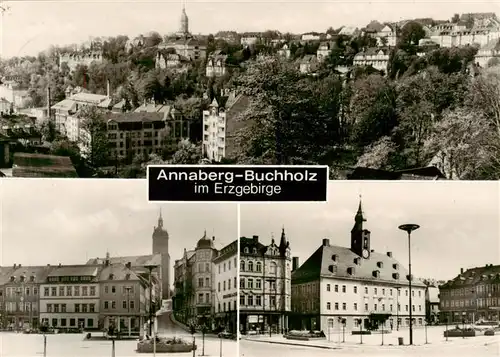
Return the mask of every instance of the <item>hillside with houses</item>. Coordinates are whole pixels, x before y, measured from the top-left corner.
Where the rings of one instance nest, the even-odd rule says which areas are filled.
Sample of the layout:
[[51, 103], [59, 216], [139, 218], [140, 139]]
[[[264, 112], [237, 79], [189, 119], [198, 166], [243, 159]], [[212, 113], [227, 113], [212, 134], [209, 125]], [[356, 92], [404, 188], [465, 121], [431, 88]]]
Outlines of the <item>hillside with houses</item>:
[[358, 167], [391, 172], [436, 167], [447, 179], [499, 179], [500, 172], [500, 21], [494, 13], [457, 14], [447, 21], [425, 18], [391, 22], [372, 21], [361, 28], [347, 26], [300, 34], [282, 33], [276, 30], [248, 33], [226, 30], [207, 35], [195, 35], [190, 32], [187, 12], [182, 10], [178, 32], [165, 35], [153, 32], [130, 38], [126, 36], [93, 38], [86, 43], [63, 47], [54, 46], [35, 57], [18, 57], [0, 60], [0, 169], [15, 166], [16, 153], [69, 156], [80, 177], [143, 177], [147, 163], [326, 164], [331, 167], [332, 178], [346, 178], [344, 173]]

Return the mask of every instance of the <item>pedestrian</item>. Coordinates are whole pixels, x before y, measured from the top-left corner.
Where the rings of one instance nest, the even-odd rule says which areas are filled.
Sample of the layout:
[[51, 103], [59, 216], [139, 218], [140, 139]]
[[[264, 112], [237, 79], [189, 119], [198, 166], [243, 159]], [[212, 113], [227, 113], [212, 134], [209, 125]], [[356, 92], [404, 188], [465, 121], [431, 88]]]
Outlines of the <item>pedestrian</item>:
[[391, 332], [393, 329], [393, 322], [392, 321], [390, 322]]

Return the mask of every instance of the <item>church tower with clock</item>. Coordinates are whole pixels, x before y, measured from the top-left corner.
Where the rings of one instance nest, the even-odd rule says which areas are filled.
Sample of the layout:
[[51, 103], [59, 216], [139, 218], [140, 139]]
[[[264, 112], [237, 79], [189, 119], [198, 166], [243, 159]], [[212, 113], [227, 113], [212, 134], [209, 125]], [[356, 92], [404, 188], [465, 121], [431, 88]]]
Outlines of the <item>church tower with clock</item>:
[[370, 255], [370, 231], [363, 228], [363, 222], [366, 222], [366, 218], [364, 216], [362, 208], [362, 203], [360, 198], [358, 210], [355, 216], [355, 222], [354, 226], [351, 231], [351, 251], [360, 256], [364, 259], [369, 259]]
[[169, 235], [166, 229], [164, 229], [163, 224], [162, 212], [160, 211], [158, 221], [158, 225], [154, 228], [152, 238], [152, 250], [153, 254], [157, 254], [161, 255], [161, 283], [162, 299], [170, 299], [170, 266], [169, 243]]

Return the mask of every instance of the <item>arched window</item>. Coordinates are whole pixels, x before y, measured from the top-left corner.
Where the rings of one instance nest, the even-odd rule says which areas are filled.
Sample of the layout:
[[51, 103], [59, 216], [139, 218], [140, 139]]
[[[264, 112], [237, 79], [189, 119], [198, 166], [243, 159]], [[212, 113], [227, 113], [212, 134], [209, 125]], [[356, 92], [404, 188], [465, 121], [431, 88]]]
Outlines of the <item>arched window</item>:
[[252, 272], [253, 270], [253, 263], [254, 262], [250, 261], [248, 263], [248, 271]]
[[256, 265], [256, 270], [257, 272], [261, 272], [262, 270], [262, 266], [261, 262], [257, 262]]
[[270, 274], [275, 275], [277, 274], [277, 266], [276, 262], [271, 262], [270, 267]]
[[246, 262], [242, 261], [240, 263], [240, 271], [245, 271], [245, 263]]

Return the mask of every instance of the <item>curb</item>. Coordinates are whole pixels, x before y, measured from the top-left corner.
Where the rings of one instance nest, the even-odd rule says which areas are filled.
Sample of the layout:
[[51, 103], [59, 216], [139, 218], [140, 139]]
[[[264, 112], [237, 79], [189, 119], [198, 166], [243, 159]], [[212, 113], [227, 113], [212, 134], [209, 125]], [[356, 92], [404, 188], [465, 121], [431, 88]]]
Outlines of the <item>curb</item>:
[[246, 339], [246, 341], [256, 342], [263, 343], [275, 344], [292, 346], [305, 347], [322, 349], [335, 350], [340, 350], [341, 348], [336, 347], [324, 346], [314, 345], [310, 345], [302, 343], [291, 343], [276, 341], [266, 341], [250, 339]]

